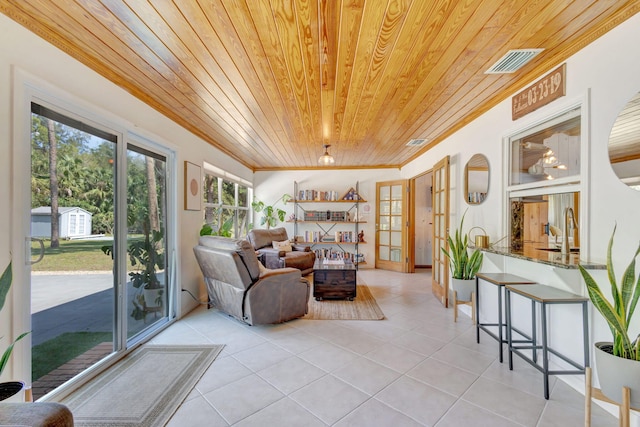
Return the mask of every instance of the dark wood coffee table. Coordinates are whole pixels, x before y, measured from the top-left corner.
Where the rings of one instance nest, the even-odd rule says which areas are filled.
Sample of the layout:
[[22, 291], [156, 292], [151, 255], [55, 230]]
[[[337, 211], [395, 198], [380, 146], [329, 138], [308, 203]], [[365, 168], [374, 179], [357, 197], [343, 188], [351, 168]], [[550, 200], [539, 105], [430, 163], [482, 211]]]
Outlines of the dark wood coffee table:
[[313, 295], [315, 299], [319, 301], [323, 299], [347, 299], [351, 301], [356, 297], [356, 265], [351, 262], [345, 262], [341, 264], [324, 263], [322, 259], [316, 259], [313, 268]]

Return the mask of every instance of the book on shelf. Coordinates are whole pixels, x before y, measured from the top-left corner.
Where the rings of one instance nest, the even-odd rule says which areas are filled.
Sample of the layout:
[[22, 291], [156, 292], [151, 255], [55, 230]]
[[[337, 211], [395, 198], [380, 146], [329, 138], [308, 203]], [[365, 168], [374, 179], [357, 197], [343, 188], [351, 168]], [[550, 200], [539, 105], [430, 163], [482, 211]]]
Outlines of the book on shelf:
[[325, 260], [339, 260], [352, 262], [356, 263], [360, 262], [364, 262], [364, 255], [359, 253], [357, 254], [333, 248], [319, 248], [314, 250], [317, 259], [324, 261]]
[[298, 190], [297, 201], [339, 201], [339, 193], [336, 191], [324, 191], [312, 189], [310, 190]]

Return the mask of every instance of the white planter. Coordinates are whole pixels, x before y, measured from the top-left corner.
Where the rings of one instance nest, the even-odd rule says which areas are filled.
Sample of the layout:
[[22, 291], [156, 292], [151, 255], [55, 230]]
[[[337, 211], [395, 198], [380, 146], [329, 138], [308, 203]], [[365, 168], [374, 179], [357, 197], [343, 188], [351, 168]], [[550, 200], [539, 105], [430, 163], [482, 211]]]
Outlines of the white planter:
[[23, 397], [24, 396], [20, 395], [24, 388], [24, 382], [18, 381], [12, 381], [8, 382], [4, 382], [0, 383], [0, 401], [6, 400], [12, 402], [20, 402], [24, 401]]
[[164, 288], [157, 289], [143, 289], [143, 295], [145, 303], [145, 308], [156, 308], [162, 306], [162, 301], [164, 297]]
[[612, 345], [612, 342], [597, 342], [595, 345], [595, 358], [598, 378], [601, 390], [605, 396], [614, 401], [620, 403], [622, 402], [622, 388], [625, 386], [630, 388], [631, 407], [640, 408], [640, 361], [636, 361], [615, 356], [601, 349], [601, 346]]
[[451, 278], [452, 292], [457, 291], [457, 300], [466, 302], [471, 301], [471, 293], [475, 291], [475, 279], [469, 279], [468, 280]]

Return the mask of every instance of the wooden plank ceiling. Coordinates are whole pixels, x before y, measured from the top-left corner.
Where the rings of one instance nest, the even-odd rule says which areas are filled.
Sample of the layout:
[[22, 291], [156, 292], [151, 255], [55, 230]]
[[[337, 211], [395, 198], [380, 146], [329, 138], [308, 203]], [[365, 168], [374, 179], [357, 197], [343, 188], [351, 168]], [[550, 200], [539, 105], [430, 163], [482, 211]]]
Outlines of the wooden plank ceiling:
[[[0, 0], [0, 11], [253, 170], [316, 168], [325, 143], [339, 168], [401, 167], [475, 118], [553, 68], [580, 49], [640, 10], [639, 1], [565, 0], [460, 0], [79, 0]], [[517, 73], [496, 76], [483, 73], [509, 50], [525, 48], [546, 49]], [[405, 146], [413, 138], [428, 140], [422, 147]]]

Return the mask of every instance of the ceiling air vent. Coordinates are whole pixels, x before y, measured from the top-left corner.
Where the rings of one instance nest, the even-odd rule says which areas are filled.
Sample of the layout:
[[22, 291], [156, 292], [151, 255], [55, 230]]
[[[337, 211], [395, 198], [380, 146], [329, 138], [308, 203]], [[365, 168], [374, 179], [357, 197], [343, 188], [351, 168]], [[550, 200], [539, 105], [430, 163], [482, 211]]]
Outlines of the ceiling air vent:
[[517, 49], [509, 51], [491, 67], [484, 74], [500, 74], [513, 73], [522, 67], [532, 59], [544, 49]]
[[415, 147], [424, 145], [427, 141], [427, 139], [412, 139], [405, 145], [411, 147]]

